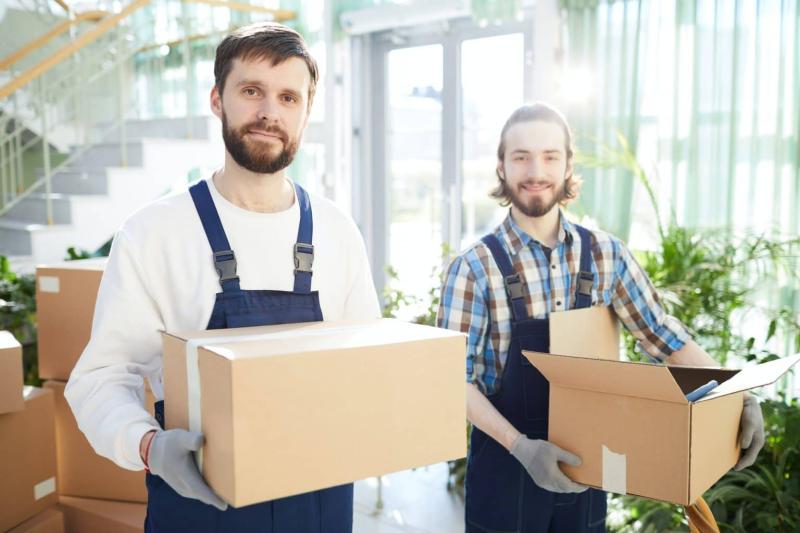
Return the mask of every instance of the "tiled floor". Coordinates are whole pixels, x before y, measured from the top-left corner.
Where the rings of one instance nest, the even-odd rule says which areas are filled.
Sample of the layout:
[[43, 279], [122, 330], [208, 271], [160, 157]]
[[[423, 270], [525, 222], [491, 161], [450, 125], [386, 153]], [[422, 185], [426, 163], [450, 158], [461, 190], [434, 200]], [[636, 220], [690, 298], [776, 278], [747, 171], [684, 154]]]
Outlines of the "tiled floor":
[[382, 477], [382, 490], [383, 508], [379, 509], [375, 506], [378, 501], [378, 480], [374, 478], [357, 482], [355, 486], [354, 503], [354, 533], [399, 533], [403, 532], [424, 533], [459, 533], [464, 531], [464, 503], [458, 494], [447, 489], [447, 466], [445, 462], [436, 465], [397, 473]]

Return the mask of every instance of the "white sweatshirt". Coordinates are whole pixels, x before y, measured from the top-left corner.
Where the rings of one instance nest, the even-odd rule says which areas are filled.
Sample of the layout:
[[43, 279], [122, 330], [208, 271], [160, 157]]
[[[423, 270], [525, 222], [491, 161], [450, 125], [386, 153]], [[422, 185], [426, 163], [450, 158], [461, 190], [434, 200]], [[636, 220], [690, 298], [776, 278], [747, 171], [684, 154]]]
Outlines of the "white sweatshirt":
[[[156, 400], [163, 399], [161, 331], [205, 330], [217, 295], [221, 291], [210, 247], [188, 190], [167, 196], [133, 214], [117, 232], [99, 291], [90, 341], [69, 378], [65, 394], [79, 425], [97, 453], [130, 470], [143, 469], [138, 445], [145, 433], [159, 426], [144, 408], [144, 379], [148, 380]], [[312, 194], [314, 256], [312, 290], [318, 291], [324, 320], [375, 318], [381, 315], [363, 240], [354, 222], [327, 199]], [[209, 188], [237, 262], [242, 290], [264, 289], [293, 291], [293, 247], [296, 241], [300, 214], [297, 200], [287, 211], [267, 214], [243, 210], [223, 198], [208, 179]]]

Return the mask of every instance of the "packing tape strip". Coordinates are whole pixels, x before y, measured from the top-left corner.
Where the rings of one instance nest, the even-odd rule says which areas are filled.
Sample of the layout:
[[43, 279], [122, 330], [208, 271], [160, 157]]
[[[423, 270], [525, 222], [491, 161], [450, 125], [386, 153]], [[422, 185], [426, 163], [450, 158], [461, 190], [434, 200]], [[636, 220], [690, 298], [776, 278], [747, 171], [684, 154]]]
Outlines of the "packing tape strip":
[[627, 476], [626, 455], [615, 453], [602, 444], [602, 487], [604, 491], [623, 495], [627, 494], [627, 485], [626, 487]]
[[43, 275], [38, 278], [40, 292], [47, 293], [60, 293], [60, 281], [59, 277], [55, 276], [45, 276]]
[[39, 483], [34, 486], [34, 499], [38, 500], [55, 492], [56, 488], [56, 477], [51, 477]]

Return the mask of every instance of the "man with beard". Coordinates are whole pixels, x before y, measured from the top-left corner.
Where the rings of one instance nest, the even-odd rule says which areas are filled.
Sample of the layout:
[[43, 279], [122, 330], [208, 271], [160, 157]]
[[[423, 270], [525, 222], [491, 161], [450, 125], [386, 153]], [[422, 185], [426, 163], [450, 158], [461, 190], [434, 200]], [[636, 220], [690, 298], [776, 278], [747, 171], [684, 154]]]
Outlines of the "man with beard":
[[[309, 194], [286, 178], [285, 169], [292, 161], [305, 128], [318, 79], [317, 67], [299, 33], [276, 23], [260, 23], [238, 29], [226, 37], [217, 48], [210, 102], [213, 113], [222, 120], [225, 149], [224, 167], [186, 191], [164, 197], [129, 217], [117, 234], [99, 292], [91, 339], [72, 373], [65, 394], [83, 432], [98, 453], [131, 470], [147, 469], [148, 509], [146, 531], [239, 532], [344, 532], [352, 530], [353, 488], [350, 484], [240, 508], [229, 507], [205, 483], [191, 455], [202, 446], [203, 434], [179, 429], [164, 430], [161, 340], [159, 330], [185, 331], [326, 320], [378, 318], [379, 308], [362, 237], [352, 220], [324, 198]], [[145, 378], [157, 400], [155, 420], [143, 406]]]
[[[593, 306], [609, 306], [649, 355], [675, 365], [718, 365], [689, 335], [681, 323], [664, 312], [653, 286], [626, 246], [618, 239], [601, 231], [590, 231], [567, 220], [560, 208], [578, 195], [580, 182], [573, 172], [572, 136], [564, 117], [553, 108], [540, 103], [519, 107], [508, 119], [501, 132], [497, 156], [497, 186], [491, 196], [512, 207], [502, 224], [452, 261], [443, 287], [438, 318], [439, 326], [467, 333], [467, 414], [472, 426], [466, 481], [466, 531], [519, 532], [605, 532], [606, 494], [573, 482], [560, 470], [558, 462], [578, 466], [581, 458], [547, 441], [549, 382], [521, 355], [522, 350], [549, 352], [549, 313]], [[740, 442], [743, 452], [736, 469], [752, 465], [764, 441], [763, 422], [758, 402], [747, 395], [740, 424]]]

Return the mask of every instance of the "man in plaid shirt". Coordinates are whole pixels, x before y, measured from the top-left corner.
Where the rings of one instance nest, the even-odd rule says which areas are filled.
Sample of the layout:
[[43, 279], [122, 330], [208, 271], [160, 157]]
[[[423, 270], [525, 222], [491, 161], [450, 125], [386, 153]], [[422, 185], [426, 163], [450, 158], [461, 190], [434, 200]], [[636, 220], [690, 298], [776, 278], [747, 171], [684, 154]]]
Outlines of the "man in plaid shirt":
[[[585, 532], [605, 531], [606, 499], [604, 492], [573, 483], [558, 467], [559, 461], [578, 466], [581, 459], [547, 441], [548, 382], [521, 354], [522, 349], [549, 352], [549, 313], [593, 306], [609, 306], [650, 356], [674, 365], [718, 366], [716, 362], [691, 339], [683, 325], [664, 311], [650, 280], [621, 240], [601, 231], [590, 231], [567, 220], [560, 209], [577, 196], [581, 182], [573, 173], [572, 134], [563, 116], [552, 107], [539, 103], [518, 108], [509, 118], [501, 131], [497, 163], [498, 185], [491, 195], [510, 207], [508, 216], [495, 230], [461, 254], [451, 263], [442, 291], [438, 326], [467, 333], [467, 416], [473, 425], [466, 481], [466, 531]], [[763, 422], [759, 405], [753, 396], [746, 395], [740, 426], [741, 457], [735, 469], [751, 466], [764, 443]]]

